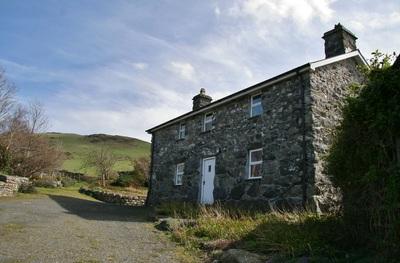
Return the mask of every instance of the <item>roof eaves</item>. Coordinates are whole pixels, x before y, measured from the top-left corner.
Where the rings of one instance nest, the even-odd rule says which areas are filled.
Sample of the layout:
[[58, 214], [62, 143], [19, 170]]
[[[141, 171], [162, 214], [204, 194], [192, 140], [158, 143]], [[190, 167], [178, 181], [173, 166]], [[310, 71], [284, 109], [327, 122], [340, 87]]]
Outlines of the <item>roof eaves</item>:
[[265, 87], [275, 84], [288, 78], [294, 76], [300, 72], [303, 72], [310, 69], [314, 70], [317, 68], [346, 59], [350, 58], [355, 57], [362, 63], [368, 66], [367, 62], [359, 50], [357, 50], [347, 53], [333, 57], [305, 64], [288, 71], [269, 79], [251, 86], [245, 89], [241, 90], [226, 97], [220, 99], [196, 110], [195, 111], [191, 111], [145, 131], [150, 134], [155, 131], [162, 128], [173, 124], [184, 119], [206, 111], [210, 110], [215, 107], [222, 105], [228, 102], [254, 92]]
[[165, 122], [150, 129], [146, 130], [147, 133], [151, 133], [159, 129], [177, 122], [189, 117], [211, 109], [233, 100], [254, 92], [267, 86], [275, 84], [287, 78], [291, 77], [295, 75], [299, 72], [302, 72], [310, 68], [310, 63], [300, 66], [271, 78], [256, 84], [232, 94], [220, 99], [213, 102], [194, 111], [189, 112], [179, 116], [169, 121]]

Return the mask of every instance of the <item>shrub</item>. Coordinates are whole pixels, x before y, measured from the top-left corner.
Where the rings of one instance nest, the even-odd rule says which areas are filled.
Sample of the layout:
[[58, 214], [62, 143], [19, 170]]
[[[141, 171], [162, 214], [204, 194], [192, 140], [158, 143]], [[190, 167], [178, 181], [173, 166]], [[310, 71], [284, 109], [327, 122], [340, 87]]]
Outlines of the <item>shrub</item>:
[[7, 172], [9, 172], [10, 168], [11, 158], [10, 154], [4, 146], [0, 144], [0, 171]]
[[22, 184], [19, 189], [18, 191], [22, 193], [37, 193], [37, 190], [33, 184]]
[[58, 187], [59, 183], [54, 179], [48, 177], [44, 177], [39, 179], [38, 179], [33, 182], [33, 185], [37, 187], [51, 188], [55, 188]]
[[400, 254], [400, 201], [400, 163], [399, 159], [400, 155], [399, 149], [396, 149], [396, 143], [400, 144], [400, 70], [389, 66], [388, 57], [376, 52], [370, 69], [365, 70], [366, 82], [365, 86], [355, 86], [353, 95], [348, 98], [343, 110], [343, 119], [335, 134], [333, 143], [327, 161], [327, 171], [333, 178], [333, 182], [343, 191], [343, 207], [344, 219], [350, 235], [349, 239], [356, 241], [362, 246], [368, 246], [383, 251], [392, 256]]
[[62, 177], [61, 182], [61, 183], [63, 187], [68, 187], [72, 186], [77, 183], [77, 181], [69, 177]]
[[140, 173], [136, 170], [132, 171], [125, 171], [117, 173], [119, 174], [117, 178], [117, 179], [111, 184], [115, 186], [128, 187], [133, 186], [131, 187], [147, 186], [147, 178]]

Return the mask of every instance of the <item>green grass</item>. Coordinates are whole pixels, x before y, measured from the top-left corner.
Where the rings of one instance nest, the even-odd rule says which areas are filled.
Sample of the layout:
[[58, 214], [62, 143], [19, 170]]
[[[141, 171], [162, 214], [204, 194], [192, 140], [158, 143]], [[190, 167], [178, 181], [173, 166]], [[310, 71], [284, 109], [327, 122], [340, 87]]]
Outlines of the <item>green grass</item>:
[[37, 190], [39, 195], [54, 195], [70, 197], [88, 200], [93, 201], [97, 201], [97, 200], [89, 196], [79, 193], [79, 189], [82, 187], [86, 187], [88, 183], [82, 182], [78, 183], [77, 183], [72, 186], [68, 187], [54, 188], [50, 188], [36, 187]]
[[[379, 257], [377, 252], [369, 251], [365, 248], [355, 247], [352, 240], [347, 237], [346, 228], [341, 218], [335, 215], [320, 215], [309, 212], [303, 212], [267, 213], [224, 208], [218, 205], [207, 207], [197, 207], [192, 205], [178, 206], [169, 204], [159, 207], [157, 211], [165, 215], [171, 215], [176, 217], [197, 218], [195, 225], [177, 227], [171, 234], [172, 239], [194, 253], [201, 253], [205, 243], [221, 244], [225, 247], [239, 248], [266, 255], [268, 257], [279, 255], [284, 260], [293, 260], [302, 256], [308, 256], [311, 262], [370, 262]], [[213, 250], [223, 248], [217, 246]]]
[[85, 136], [76, 134], [60, 133], [47, 133], [43, 135], [48, 137], [52, 143], [60, 145], [66, 155], [67, 159], [64, 163], [62, 168], [72, 172], [82, 172], [91, 175], [95, 175], [94, 169], [82, 169], [83, 160], [88, 153], [99, 149], [102, 147], [110, 148], [113, 153], [119, 158], [119, 160], [114, 167], [114, 171], [128, 171], [133, 169], [126, 157], [135, 158], [145, 157], [150, 155], [150, 143], [133, 138], [128, 137], [107, 135], [101, 134]]

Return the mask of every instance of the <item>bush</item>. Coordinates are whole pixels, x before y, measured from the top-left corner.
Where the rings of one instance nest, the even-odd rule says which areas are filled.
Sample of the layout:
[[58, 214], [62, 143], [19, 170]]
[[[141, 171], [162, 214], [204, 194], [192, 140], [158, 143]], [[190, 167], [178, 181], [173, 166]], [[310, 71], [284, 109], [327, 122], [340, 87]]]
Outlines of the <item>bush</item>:
[[354, 94], [348, 98], [343, 110], [343, 119], [335, 134], [333, 143], [327, 161], [327, 173], [333, 176], [333, 181], [343, 192], [343, 207], [344, 219], [350, 235], [349, 239], [356, 241], [363, 247], [373, 247], [377, 250], [383, 251], [389, 256], [400, 255], [400, 202], [400, 159], [400, 153], [395, 144], [400, 142], [400, 70], [388, 66], [387, 56], [382, 58], [382, 54], [376, 53], [370, 69], [365, 71], [367, 81], [365, 85], [354, 87]]
[[69, 177], [62, 177], [61, 182], [61, 183], [63, 187], [68, 187], [72, 186], [77, 183], [77, 181]]
[[119, 172], [118, 174], [118, 178], [111, 184], [115, 186], [128, 187], [136, 187], [143, 186], [147, 187], [147, 177], [140, 173], [136, 170], [132, 171], [127, 171]]
[[51, 188], [55, 188], [59, 186], [59, 183], [55, 180], [51, 178], [45, 177], [43, 178], [38, 179], [33, 182], [33, 185], [37, 187]]
[[10, 154], [4, 146], [0, 144], [0, 171], [9, 173], [10, 168], [11, 158]]
[[22, 184], [19, 189], [18, 191], [22, 193], [37, 193], [37, 190], [33, 184]]

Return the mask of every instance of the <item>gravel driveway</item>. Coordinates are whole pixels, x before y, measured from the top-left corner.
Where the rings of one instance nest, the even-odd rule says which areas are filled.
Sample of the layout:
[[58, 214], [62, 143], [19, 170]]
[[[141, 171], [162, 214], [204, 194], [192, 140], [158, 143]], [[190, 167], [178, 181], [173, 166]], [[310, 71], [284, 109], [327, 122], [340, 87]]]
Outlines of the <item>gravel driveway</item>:
[[72, 197], [58, 196], [53, 196], [28, 199], [0, 199], [0, 262], [92, 262], [177, 262], [175, 246], [155, 230], [152, 223], [146, 221], [148, 210], [144, 208], [133, 208], [80, 199]]

